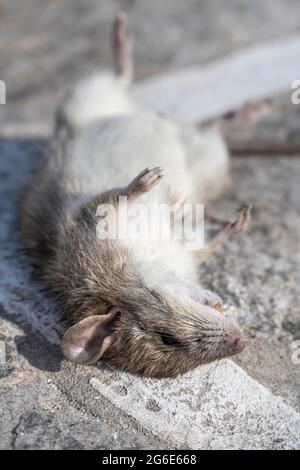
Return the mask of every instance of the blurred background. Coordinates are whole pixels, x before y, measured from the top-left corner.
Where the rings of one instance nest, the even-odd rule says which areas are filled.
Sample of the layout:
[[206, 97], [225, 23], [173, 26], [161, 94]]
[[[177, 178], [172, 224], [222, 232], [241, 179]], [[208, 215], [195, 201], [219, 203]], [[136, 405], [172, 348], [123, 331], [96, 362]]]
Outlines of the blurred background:
[[[129, 14], [131, 27], [135, 35], [136, 79], [153, 76], [160, 72], [176, 70], [192, 64], [206, 64], [211, 60], [250, 44], [267, 39], [277, 38], [300, 31], [300, 5], [298, 0], [226, 0], [150, 0], [0, 0], [0, 48], [0, 77], [7, 85], [7, 106], [1, 108], [0, 122], [2, 131], [27, 133], [47, 132], [51, 123], [53, 112], [62, 93], [82, 77], [102, 67], [112, 66], [112, 59], [110, 39], [112, 22], [119, 7], [123, 7]], [[274, 112], [258, 130], [259, 134], [268, 137], [270, 132], [276, 130], [278, 137], [296, 139], [299, 125], [299, 107], [292, 106], [289, 99], [276, 99], [273, 104]], [[248, 135], [250, 131], [240, 126], [239, 135]]]

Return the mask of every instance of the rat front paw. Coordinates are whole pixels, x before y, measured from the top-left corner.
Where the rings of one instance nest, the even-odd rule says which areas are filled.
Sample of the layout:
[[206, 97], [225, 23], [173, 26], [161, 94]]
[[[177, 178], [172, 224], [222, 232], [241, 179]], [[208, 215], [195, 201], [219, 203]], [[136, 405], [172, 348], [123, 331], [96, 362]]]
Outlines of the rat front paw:
[[192, 285], [194, 286], [190, 286], [190, 294], [193, 299], [198, 302], [204, 305], [207, 305], [211, 307], [216, 308], [216, 306], [220, 307], [223, 303], [223, 299], [221, 297], [214, 293], [208, 290], [203, 289], [196, 285]]
[[130, 184], [130, 189], [132, 193], [136, 194], [148, 192], [151, 189], [157, 184], [158, 184], [161, 179], [163, 175], [161, 167], [156, 167], [152, 169], [147, 168], [140, 173]]

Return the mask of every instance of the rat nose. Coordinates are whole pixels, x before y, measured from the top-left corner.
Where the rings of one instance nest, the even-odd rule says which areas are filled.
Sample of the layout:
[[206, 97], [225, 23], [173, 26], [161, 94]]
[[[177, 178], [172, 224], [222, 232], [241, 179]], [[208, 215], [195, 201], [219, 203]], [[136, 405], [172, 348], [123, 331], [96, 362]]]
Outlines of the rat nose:
[[230, 351], [231, 354], [234, 355], [239, 353], [242, 352], [245, 346], [245, 341], [241, 334], [241, 333], [236, 330], [229, 335], [228, 342], [230, 344], [228, 344]]

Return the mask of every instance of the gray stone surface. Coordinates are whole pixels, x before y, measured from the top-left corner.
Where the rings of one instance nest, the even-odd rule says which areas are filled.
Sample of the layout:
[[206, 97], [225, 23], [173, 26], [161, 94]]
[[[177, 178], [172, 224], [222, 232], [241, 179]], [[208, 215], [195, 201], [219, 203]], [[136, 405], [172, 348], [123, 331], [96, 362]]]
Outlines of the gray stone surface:
[[[62, 362], [58, 344], [63, 329], [55, 302], [40, 291], [41, 287], [33, 277], [26, 256], [20, 251], [19, 212], [21, 194], [40, 155], [40, 148], [49, 132], [54, 108], [63, 91], [81, 76], [109, 63], [109, 28], [117, 2], [89, 0], [70, 1], [1, 0], [0, 56], [1, 76], [7, 83], [8, 104], [0, 107], [1, 136], [0, 147], [0, 442], [0, 448], [90, 448], [94, 449], [129, 448], [300, 448], [300, 366], [292, 363], [292, 346], [299, 337], [300, 273], [300, 161], [296, 159], [234, 159], [233, 164], [233, 182], [226, 196], [210, 207], [208, 211], [222, 217], [231, 216], [242, 201], [253, 203], [253, 222], [246, 236], [240, 236], [223, 247], [200, 271], [201, 282], [223, 294], [229, 308], [248, 336], [248, 347], [234, 362], [227, 361], [204, 370], [200, 369], [177, 380], [152, 381], [114, 372], [104, 367], [80, 367]], [[138, 78], [194, 63], [201, 63], [245, 44], [299, 30], [299, 0], [250, 2], [222, 1], [172, 0], [165, 1], [126, 0], [135, 32], [138, 37], [136, 48]], [[274, 99], [273, 112], [261, 124], [251, 127], [245, 121], [227, 133], [229, 138], [280, 138], [299, 141], [299, 107], [290, 105], [290, 95]]]
[[[40, 285], [33, 278], [26, 258], [20, 251], [17, 209], [22, 189], [39, 155], [36, 144], [7, 141], [1, 143], [1, 231], [0, 296], [1, 338], [6, 344], [6, 360], [2, 365], [2, 378], [0, 382], [0, 400], [3, 413], [0, 420], [2, 446], [8, 448], [173, 448], [300, 448], [300, 416], [288, 405], [299, 406], [299, 366], [293, 366], [289, 350], [293, 338], [291, 333], [281, 327], [286, 315], [296, 320], [299, 290], [296, 282], [299, 264], [291, 243], [298, 243], [296, 227], [300, 222], [300, 215], [297, 208], [299, 167], [298, 162], [284, 159], [265, 162], [261, 167], [250, 161], [237, 161], [233, 168], [235, 191], [228, 195], [214, 209], [218, 215], [228, 214], [241, 200], [251, 200], [254, 204], [254, 223], [248, 235], [231, 243], [202, 270], [201, 277], [204, 283], [222, 292], [228, 303], [236, 306], [229, 308], [250, 335], [248, 350], [241, 355], [239, 361], [242, 366], [282, 398], [276, 398], [268, 389], [261, 386], [230, 361], [205, 369], [199, 369], [176, 380], [152, 380], [135, 378], [129, 375], [112, 371], [104, 367], [80, 367], [62, 362], [58, 344], [63, 329], [55, 302], [40, 292]], [[283, 170], [289, 177], [289, 194], [285, 191], [286, 181], [282, 176]], [[290, 207], [287, 215], [281, 214], [288, 199]], [[287, 247], [292, 250], [283, 259]]]

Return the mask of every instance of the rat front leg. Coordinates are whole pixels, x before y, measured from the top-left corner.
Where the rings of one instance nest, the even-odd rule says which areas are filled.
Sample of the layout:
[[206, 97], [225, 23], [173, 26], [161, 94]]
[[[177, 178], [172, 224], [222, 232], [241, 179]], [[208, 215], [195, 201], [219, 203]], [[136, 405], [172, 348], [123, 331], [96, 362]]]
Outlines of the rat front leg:
[[116, 207], [120, 204], [120, 197], [126, 197], [129, 203], [133, 201], [140, 196], [149, 191], [158, 184], [163, 176], [162, 170], [159, 166], [152, 169], [147, 168], [140, 172], [126, 187], [115, 188], [100, 194], [95, 197], [86, 204], [83, 204], [80, 209], [82, 217], [85, 212], [88, 219], [89, 214], [96, 213], [98, 206], [105, 204], [111, 204]]
[[223, 243], [228, 240], [231, 236], [241, 232], [245, 230], [250, 220], [251, 205], [244, 205], [238, 210], [236, 219], [234, 222], [226, 221], [223, 225], [216, 233], [210, 243], [200, 250], [193, 253], [198, 262], [202, 263], [204, 261]]
[[131, 181], [127, 187], [122, 190], [122, 196], [127, 196], [130, 202], [145, 193], [151, 190], [155, 186], [159, 183], [163, 175], [162, 169], [160, 167], [156, 167], [152, 169], [146, 168], [140, 173]]
[[214, 308], [220, 307], [223, 303], [223, 299], [218, 295], [209, 290], [204, 289], [197, 284], [189, 284], [188, 287], [189, 294], [192, 299], [204, 305], [206, 305], [210, 306]]
[[171, 282], [159, 287], [159, 288], [172, 297], [182, 301], [184, 303], [188, 303], [190, 299], [198, 303], [212, 307], [218, 310], [220, 310], [223, 303], [223, 299], [218, 295], [209, 290], [203, 288], [195, 282], [189, 283]]

